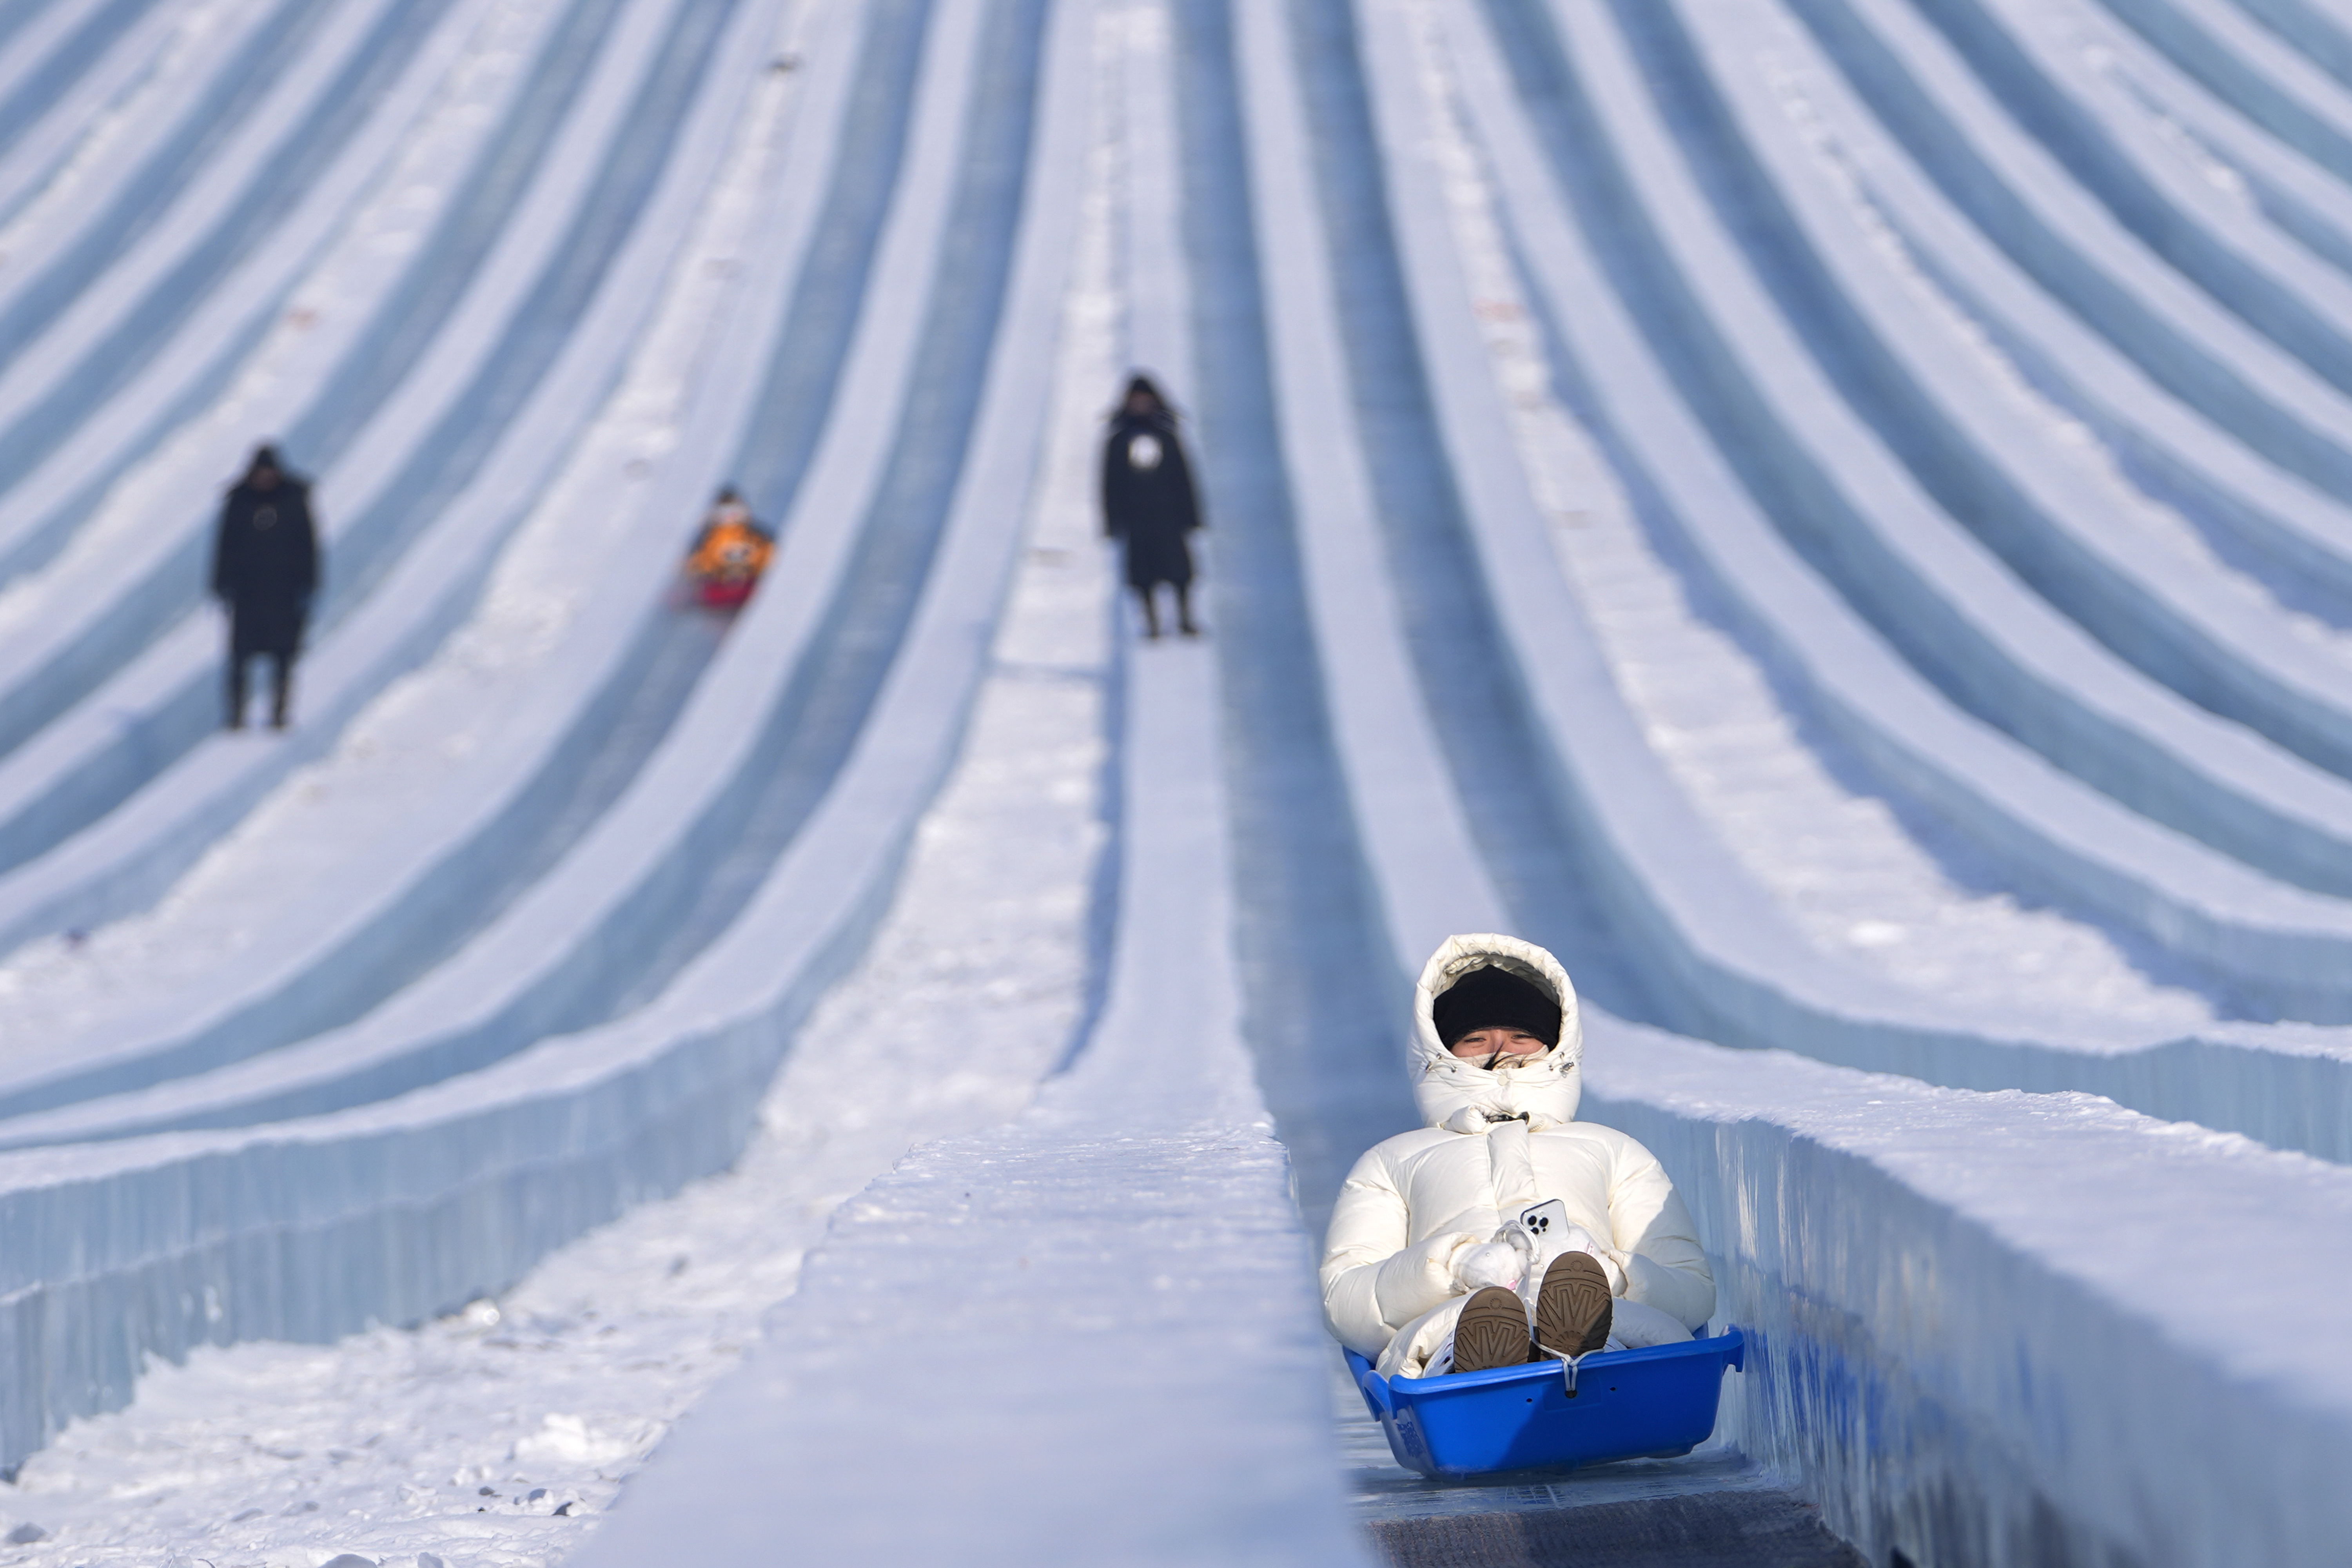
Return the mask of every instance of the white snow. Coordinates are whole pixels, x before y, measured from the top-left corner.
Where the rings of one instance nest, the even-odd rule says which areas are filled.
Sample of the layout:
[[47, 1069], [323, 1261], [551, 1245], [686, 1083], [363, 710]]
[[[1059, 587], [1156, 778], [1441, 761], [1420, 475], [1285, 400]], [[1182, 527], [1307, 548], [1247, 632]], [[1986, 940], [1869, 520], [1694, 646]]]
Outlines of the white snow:
[[[0, 1395], [20, 1449], [59, 1411], [121, 1400], [135, 1370], [109, 1357], [261, 1331], [408, 1318], [538, 1263], [510, 1289], [409, 1330], [371, 1326], [330, 1344], [197, 1344], [114, 1413], [75, 1420], [0, 1485], [6, 1563], [218, 1568], [819, 1561], [1359, 1562], [1286, 1161], [1251, 1078], [1231, 948], [1215, 640], [1130, 647], [1091, 481], [1099, 415], [1127, 362], [1189, 385], [1175, 93], [1163, 0], [1076, 0], [1053, 6], [1040, 139], [974, 443], [912, 627], [866, 731], [809, 826], [732, 925], [655, 1004], [407, 1094], [273, 1125], [0, 1153]], [[1725, 630], [1693, 564], [1633, 515], [1602, 451], [1558, 390], [1532, 301], [1573, 271], [1540, 272], [1493, 121], [1446, 77], [1442, 45], [1478, 18], [1439, 0], [1361, 0], [1355, 13], [1385, 178], [1441, 439], [1558, 780], [1546, 783], [1616, 885], [1594, 894], [1631, 943], [1727, 1016], [1752, 1003], [1750, 1027], [1973, 1080], [2048, 1082], [2053, 1073], [2189, 1105], [2210, 1126], [2151, 1119], [2083, 1095], [1942, 1089], [1775, 1052], [1727, 1050], [1590, 1013], [1587, 1111], [1649, 1143], [1674, 1172], [1713, 1248], [1750, 1370], [1728, 1381], [1721, 1435], [1765, 1468], [1706, 1455], [1657, 1486], [1801, 1483], [1877, 1563], [2040, 1554], [2232, 1566], [2332, 1561], [2352, 1522], [2352, 1371], [2336, 1347], [2352, 1173], [2211, 1127], [2294, 1127], [2342, 1148], [2341, 1033], [2227, 1026], [2100, 921], [2023, 901], [2013, 868], [1980, 855], [1876, 779], [1776, 684], [1752, 621]], [[614, 574], [702, 498], [654, 493], [705, 458], [739, 366], [711, 345], [766, 340], [729, 305], [730, 277], [776, 214], [765, 202], [795, 73], [764, 76], [656, 308], [607, 347], [626, 371], [562, 426], [558, 474], [500, 558], [478, 608], [436, 658], [377, 695], [328, 757], [286, 780], [152, 913], [0, 964], [9, 1037], [55, 1047], [71, 1030], [187, 996], [305, 899], [365, 881], [426, 794], [465, 788], [514, 716], [624, 596]], [[1336, 308], [1282, 13], [1234, 7], [1281, 435], [1350, 803], [1400, 967], [1436, 927], [1501, 923], [1503, 906], [1436, 753], [1350, 428]], [[887, 279], [900, 299], [928, 291], [982, 0], [948, 0], [930, 37]], [[1999, 333], [1914, 252], [1913, 300], [2077, 479], [2114, 486], [2110, 432], [2031, 395]], [[861, 501], [886, 458], [918, 322], [891, 320], [859, 351], [814, 494]], [[663, 776], [698, 775], [606, 817], [657, 870], [702, 863], [682, 821], [739, 762], [712, 713]], [[816, 599], [814, 581], [776, 584], [738, 625], [723, 690], [766, 704], [787, 677]], [[1983, 786], [1978, 826], [2073, 851], [2108, 819], [2078, 783]], [[1643, 433], [1696, 469], [1708, 444], [1673, 423], [1634, 328], [1612, 407], [1659, 422]], [[1958, 730], [1903, 731], [1949, 775], [1991, 776]], [[541, 885], [628, 898], [615, 848]], [[594, 949], [480, 945], [500, 980]], [[384, 188], [385, 235], [430, 207], [431, 180]], [[2141, 509], [2129, 526], [2177, 557], [2186, 521]], [[1758, 573], [1775, 614], [1801, 616], [1801, 574]], [[327, 1256], [345, 1266], [289, 1290], [277, 1269]], [[505, 25], [545, 20], [542, 0], [499, 0]]]
[[[1728, 1052], [1603, 1020], [1590, 1037], [1585, 1115], [1636, 1135], [1673, 1170], [1712, 1250], [1725, 1319], [1748, 1327], [1762, 1352], [1727, 1382], [1721, 1433], [1752, 1458], [1803, 1476], [1836, 1529], [1876, 1562], [1899, 1546], [1918, 1562], [1975, 1555], [1984, 1542], [2032, 1540], [2040, 1558], [2111, 1552], [2155, 1563], [2326, 1563], [2352, 1522], [2336, 1475], [2352, 1447], [2352, 1376], [2305, 1328], [2310, 1304], [2334, 1296], [2340, 1261], [2306, 1242], [2352, 1215], [2352, 1172], [2184, 1123], [2156, 1123], [2092, 1096], [1961, 1093], [1760, 1052]], [[2168, 1216], [2192, 1214], [2246, 1240], [2279, 1226], [2258, 1267], [2218, 1268], [2193, 1259]], [[1969, 1499], [1962, 1517], [1942, 1511], [1954, 1495]]]
[[[1576, 589], [1621, 691], [1669, 773], [1740, 864], [1776, 896], [1819, 949], [1864, 961], [1896, 981], [1940, 994], [2048, 1005], [2179, 1025], [2214, 1017], [2212, 1004], [2188, 987], [2152, 981], [2099, 925], [1985, 888], [1993, 870], [1950, 830], [1926, 838], [1919, 813], [1907, 821], [1835, 738], [1804, 731], [1750, 651], [1694, 604], [1689, 588], [1641, 524], [1598, 447], [1557, 395], [1546, 345], [1494, 208], [1493, 178], [1446, 92], [1431, 98], [1453, 226], [1496, 376], [1507, 394], [1515, 444], [1547, 519], [1563, 575]], [[1451, 85], [1434, 56], [1426, 58], [1435, 86]]]
[[893, 907], [857, 972], [833, 990], [802, 1029], [765, 1101], [759, 1133], [735, 1170], [631, 1214], [551, 1258], [510, 1293], [414, 1331], [378, 1330], [327, 1347], [258, 1343], [196, 1350], [184, 1366], [152, 1372], [127, 1410], [75, 1424], [0, 1489], [0, 1525], [33, 1521], [54, 1535], [10, 1558], [32, 1565], [193, 1561], [307, 1568], [347, 1551], [400, 1565], [431, 1552], [454, 1568], [535, 1568], [575, 1548], [660, 1434], [737, 1361], [841, 1203], [918, 1142], [1001, 1122], [1016, 1114], [1067, 1049], [1087, 994], [1093, 863], [1100, 850], [1108, 569], [1092, 510], [1093, 417], [1116, 371], [1116, 299], [1108, 281], [1108, 195], [1099, 146], [1055, 382], [1055, 443], [1018, 576], [956, 773], [923, 822]]
[[[1125, 659], [1117, 908], [1106, 1005], [1076, 1064], [1020, 1119], [994, 1131], [925, 1143], [837, 1213], [798, 1293], [770, 1318], [763, 1344], [656, 1457], [583, 1564], [639, 1563], [686, 1540], [702, 1563], [748, 1564], [768, 1560], [780, 1538], [815, 1559], [1067, 1562], [1077, 1541], [1089, 1560], [1127, 1563], [1359, 1563], [1364, 1555], [1343, 1519], [1323, 1388], [1329, 1352], [1313, 1306], [1306, 1243], [1242, 1041], [1232, 959], [1213, 645], [1180, 641], [1136, 647]], [[1133, 79], [1108, 49], [1125, 47], [1166, 70], [1165, 29], [1106, 10], [1112, 25], [1093, 30], [1098, 84]], [[1148, 213], [1173, 182], [1167, 144], [1148, 122], [1127, 137], [1129, 188]], [[1186, 355], [1163, 298], [1138, 325], [1131, 357], [1181, 375]], [[921, 1506], [890, 1508], [877, 1479], [921, 1476]], [[1062, 427], [1092, 436], [1074, 397], [1064, 402]], [[1130, 128], [1158, 108], [1157, 94], [1137, 94]], [[1079, 61], [1082, 34], [1061, 42], [1063, 72]]]
[[[14, 630], [74, 603], [90, 584], [119, 574], [125, 551], [156, 531], [158, 516], [203, 518], [256, 440], [289, 426], [361, 338], [375, 308], [400, 279], [457, 188], [457, 176], [482, 152], [514, 96], [522, 90], [546, 33], [562, 13], [560, 0], [502, 0], [461, 37], [465, 47], [443, 64], [429, 100], [382, 167], [362, 169], [367, 183], [292, 282], [263, 289], [248, 306], [283, 298], [278, 314], [242, 359], [223, 389], [193, 416], [136, 452], [54, 559], [0, 589], [0, 630]], [[13, 536], [93, 481], [140, 432], [140, 423], [125, 416], [81, 432], [0, 503]], [[176, 381], [149, 374], [139, 380], [184, 385], [193, 365]]]
[[1103, 568], [1078, 471], [1067, 460], [1044, 509], [958, 773], [924, 823], [902, 888], [866, 963], [811, 1016], [767, 1098], [760, 1133], [734, 1171], [633, 1213], [551, 1258], [509, 1294], [410, 1332], [383, 1328], [326, 1347], [261, 1342], [194, 1351], [184, 1367], [152, 1371], [128, 1410], [75, 1424], [0, 1489], [0, 1524], [38, 1523], [55, 1537], [9, 1560], [31, 1564], [154, 1563], [169, 1553], [229, 1565], [306, 1568], [342, 1551], [400, 1563], [425, 1551], [458, 1568], [536, 1568], [575, 1547], [662, 1431], [738, 1360], [839, 1203], [917, 1142], [1011, 1116], [1065, 1049], [1086, 989], [1088, 872], [1099, 844]]
[[[33, 188], [0, 229], [0, 258], [12, 271], [10, 289], [37, 264], [51, 258], [142, 165], [145, 156], [174, 136], [191, 133], [188, 111], [272, 9], [268, 0], [194, 0], [173, 16], [150, 68], [135, 79], [129, 91], [80, 126], [61, 163], [16, 173]], [[58, 7], [59, 15], [69, 15], [75, 7]], [[68, 100], [68, 111], [85, 107]]]
[[[5, 1042], [15, 1047], [63, 1040], [106, 1018], [137, 1012], [216, 972], [284, 915], [402, 833], [422, 802], [459, 777], [519, 706], [546, 708], [541, 675], [633, 529], [683, 543], [694, 521], [692, 494], [661, 506], [646, 495], [656, 460], [680, 445], [690, 398], [735, 293], [735, 269], [762, 216], [760, 198], [779, 152], [797, 79], [780, 74], [766, 77], [747, 110], [729, 166], [716, 181], [628, 368], [541, 500], [499, 555], [476, 610], [427, 664], [392, 684], [349, 724], [327, 756], [295, 772], [207, 852], [153, 910], [70, 936], [28, 943], [0, 962]], [[491, 56], [459, 71], [472, 94], [513, 73], [526, 58], [513, 33], [491, 36]], [[788, 14], [774, 44], [793, 47], [807, 16], [804, 7]], [[458, 97], [460, 121], [488, 119], [478, 98]], [[521, 8], [520, 21], [542, 23], [553, 4]], [[397, 204], [404, 211], [419, 205], [412, 185]], [[648, 582], [643, 596], [660, 598], [667, 585]]]

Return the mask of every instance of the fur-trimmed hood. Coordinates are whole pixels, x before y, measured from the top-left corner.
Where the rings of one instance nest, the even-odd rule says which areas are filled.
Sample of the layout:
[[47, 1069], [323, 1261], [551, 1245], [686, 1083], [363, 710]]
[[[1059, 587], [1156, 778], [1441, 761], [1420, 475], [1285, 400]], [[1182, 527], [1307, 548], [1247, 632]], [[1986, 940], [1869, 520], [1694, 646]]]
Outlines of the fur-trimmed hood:
[[[1566, 972], [1548, 950], [1505, 934], [1453, 935], [1441, 944], [1424, 967], [1414, 992], [1415, 1027], [1410, 1050], [1410, 1072], [1416, 1101], [1426, 1125], [1460, 1132], [1481, 1132], [1494, 1121], [1525, 1115], [1532, 1131], [1574, 1121], [1580, 1097], [1581, 1029], [1576, 994]], [[1545, 989], [1559, 1004], [1563, 1017], [1559, 1043], [1541, 1055], [1490, 1070], [1452, 1054], [1441, 1041], [1433, 1016], [1433, 1001], [1465, 973], [1491, 964]]]

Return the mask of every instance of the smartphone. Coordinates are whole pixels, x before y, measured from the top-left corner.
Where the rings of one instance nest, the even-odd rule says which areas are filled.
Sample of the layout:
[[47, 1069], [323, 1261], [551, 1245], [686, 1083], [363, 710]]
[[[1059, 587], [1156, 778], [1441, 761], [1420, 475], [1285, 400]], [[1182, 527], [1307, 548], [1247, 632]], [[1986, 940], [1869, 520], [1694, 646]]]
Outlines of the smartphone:
[[1518, 1212], [1508, 1223], [1512, 1227], [1521, 1230], [1538, 1250], [1549, 1233], [1566, 1229], [1570, 1221], [1562, 1200], [1553, 1199], [1528, 1205]]

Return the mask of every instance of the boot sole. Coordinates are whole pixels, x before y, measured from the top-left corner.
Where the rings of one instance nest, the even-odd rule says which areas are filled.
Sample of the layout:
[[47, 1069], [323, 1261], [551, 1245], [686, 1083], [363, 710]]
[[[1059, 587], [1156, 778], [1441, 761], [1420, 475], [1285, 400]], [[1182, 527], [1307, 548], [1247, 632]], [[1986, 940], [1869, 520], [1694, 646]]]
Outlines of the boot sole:
[[1586, 1253], [1574, 1252], [1555, 1259], [1547, 1270], [1537, 1302], [1536, 1339], [1543, 1352], [1549, 1355], [1581, 1355], [1601, 1349], [1607, 1342], [1613, 1316], [1613, 1302], [1605, 1273], [1598, 1261]]
[[1525, 1306], [1516, 1291], [1498, 1287], [1488, 1287], [1473, 1293], [1459, 1317], [1454, 1331], [1454, 1372], [1464, 1373], [1525, 1364], [1530, 1358], [1532, 1347]]

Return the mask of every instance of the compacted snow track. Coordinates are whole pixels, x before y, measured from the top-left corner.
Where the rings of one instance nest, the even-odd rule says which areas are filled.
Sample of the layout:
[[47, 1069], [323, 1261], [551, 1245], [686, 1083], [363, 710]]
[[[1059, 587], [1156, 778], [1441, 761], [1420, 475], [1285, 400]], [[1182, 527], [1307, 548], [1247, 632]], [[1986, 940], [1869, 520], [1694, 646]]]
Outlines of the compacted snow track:
[[[2352, 1447], [2352, 1378], [2326, 1335], [2352, 1189], [2352, 720], [2339, 670], [2352, 648], [2352, 468], [2337, 434], [2352, 333], [2352, 41], [2287, 0], [2022, 7], [2000, 0], [119, 0], [0, 16], [0, 1505], [28, 1562], [754, 1561], [783, 1539], [832, 1556], [1411, 1563], [1634, 1549], [1652, 1535], [1722, 1563], [2328, 1562]], [[1353, 1156], [1413, 1118], [1398, 1058], [1410, 975], [1443, 935], [1511, 929], [1559, 952], [1586, 1002], [1589, 1114], [1641, 1136], [1688, 1195], [1751, 1353], [1703, 1451], [1536, 1485], [1439, 1486], [1389, 1464], [1313, 1321], [1312, 1241]], [[215, 488], [263, 435], [319, 477], [330, 576], [289, 736], [214, 736], [218, 626], [197, 580]], [[1139, 644], [1090, 532], [1091, 444], [1123, 356], [1174, 392], [1203, 481], [1206, 640]], [[782, 532], [767, 584], [729, 621], [679, 605], [673, 565], [697, 510], [730, 481]], [[2183, 1273], [2181, 1247], [2222, 1229], [2263, 1267]]]

